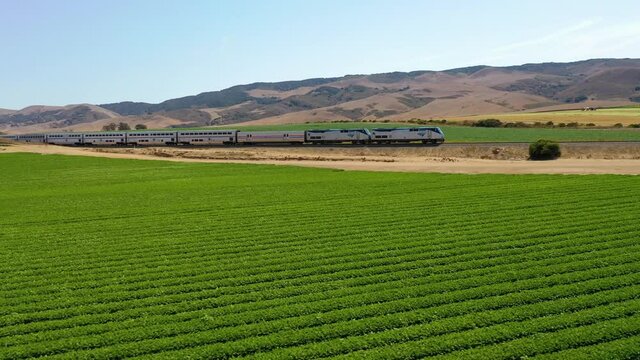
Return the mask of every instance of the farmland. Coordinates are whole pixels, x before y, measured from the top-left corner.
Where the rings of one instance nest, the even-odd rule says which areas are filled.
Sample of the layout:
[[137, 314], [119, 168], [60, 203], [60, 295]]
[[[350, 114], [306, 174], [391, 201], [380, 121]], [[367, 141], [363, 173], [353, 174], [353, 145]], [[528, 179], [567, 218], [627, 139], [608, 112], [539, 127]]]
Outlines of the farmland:
[[506, 122], [544, 122], [551, 121], [557, 124], [562, 122], [567, 123], [575, 122], [582, 123], [593, 123], [599, 125], [613, 125], [617, 123], [626, 124], [624, 125], [640, 123], [640, 106], [629, 106], [627, 107], [601, 108], [595, 111], [569, 110], [544, 111], [540, 112], [516, 112], [500, 114], [479, 115], [462, 117], [453, 117], [452, 120], [480, 120], [488, 118], [496, 118]]
[[[427, 126], [439, 126], [445, 134], [447, 142], [531, 142], [542, 139], [567, 142], [572, 141], [640, 141], [640, 129], [588, 129], [544, 128], [490, 128], [442, 125], [435, 124]], [[373, 128], [419, 126], [426, 126], [406, 123], [377, 123], [348, 122], [344, 123], [319, 123], [297, 124], [268, 125], [236, 126], [230, 127], [234, 129], [263, 131], [268, 130], [299, 130], [318, 129]]]
[[542, 359], [590, 358], [605, 354], [612, 358], [637, 358], [640, 354], [640, 233], [640, 187], [635, 176], [465, 175], [355, 172], [261, 165], [186, 163], [25, 154], [0, 154], [0, 343], [0, 358], [11, 359], [46, 356], [53, 358], [239, 358], [276, 359], [322, 357], [367, 358], [415, 358], [433, 356], [441, 359], [538, 357]]

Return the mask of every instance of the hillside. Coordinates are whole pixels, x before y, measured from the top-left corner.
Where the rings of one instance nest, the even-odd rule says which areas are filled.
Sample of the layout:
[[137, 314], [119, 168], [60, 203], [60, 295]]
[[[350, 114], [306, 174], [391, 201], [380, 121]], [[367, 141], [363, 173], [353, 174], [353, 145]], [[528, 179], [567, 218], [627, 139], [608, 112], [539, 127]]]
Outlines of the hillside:
[[106, 119], [135, 123], [142, 122], [154, 127], [165, 126], [199, 126], [250, 122], [260, 124], [296, 123], [312, 121], [389, 119], [396, 120], [466, 117], [487, 114], [498, 114], [578, 108], [589, 106], [622, 106], [640, 103], [640, 59], [594, 59], [577, 62], [530, 64], [504, 67], [478, 66], [440, 71], [395, 72], [391, 73], [322, 78], [272, 83], [256, 83], [169, 100], [156, 104], [136, 102], [123, 102], [98, 105], [76, 105], [61, 107], [31, 107], [18, 111], [0, 110], [0, 130], [16, 131], [28, 126], [30, 130], [53, 129], [100, 128]]

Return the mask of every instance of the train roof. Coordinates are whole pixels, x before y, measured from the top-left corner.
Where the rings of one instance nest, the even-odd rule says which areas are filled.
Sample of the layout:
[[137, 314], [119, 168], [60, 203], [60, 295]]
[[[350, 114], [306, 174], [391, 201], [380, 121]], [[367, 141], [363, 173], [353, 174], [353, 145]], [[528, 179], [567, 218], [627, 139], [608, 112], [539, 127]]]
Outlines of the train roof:
[[369, 130], [365, 128], [361, 128], [359, 129], [315, 129], [305, 130], [308, 132], [321, 132], [319, 133], [328, 132], [333, 132], [337, 131], [342, 132], [347, 132], [351, 131], [358, 132], [365, 132], [369, 131]]
[[431, 130], [436, 129], [440, 130], [440, 128], [438, 127], [402, 127], [398, 128], [375, 128], [371, 130], [376, 131], [382, 132], [386, 131], [407, 130]]

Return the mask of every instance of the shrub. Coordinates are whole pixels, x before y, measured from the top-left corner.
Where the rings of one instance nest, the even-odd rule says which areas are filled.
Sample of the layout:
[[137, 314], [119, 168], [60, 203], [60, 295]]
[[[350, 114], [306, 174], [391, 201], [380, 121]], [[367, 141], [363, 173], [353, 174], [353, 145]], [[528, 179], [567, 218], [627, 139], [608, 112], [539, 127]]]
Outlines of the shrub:
[[566, 127], [566, 124], [564, 123], [559, 123], [558, 126], [559, 127], [564, 128], [562, 127]]
[[143, 124], [136, 124], [135, 127], [136, 130], [142, 130], [147, 129], [147, 126]]
[[502, 126], [502, 122], [500, 120], [496, 119], [483, 119], [485, 120], [480, 120], [476, 122], [474, 122], [472, 126], [477, 127], [492, 127], [492, 128], [496, 127], [500, 127]]
[[554, 125], [553, 121], [548, 121], [545, 125], [549, 127], [553, 127]]
[[557, 158], [561, 156], [559, 144], [553, 141], [549, 140], [539, 140], [535, 142], [530, 144], [529, 149], [529, 156], [530, 160], [552, 160]]
[[117, 124], [115, 123], [109, 123], [111, 124], [104, 125], [102, 128], [103, 131], [115, 131], [117, 128]]
[[131, 128], [129, 124], [124, 122], [120, 122], [118, 125], [118, 130], [122, 131], [127, 130], [131, 130]]
[[630, 128], [640, 128], [640, 124], [631, 124], [627, 126]]
[[622, 128], [623, 126], [623, 124], [621, 123], [617, 123], [612, 126], [615, 128]]

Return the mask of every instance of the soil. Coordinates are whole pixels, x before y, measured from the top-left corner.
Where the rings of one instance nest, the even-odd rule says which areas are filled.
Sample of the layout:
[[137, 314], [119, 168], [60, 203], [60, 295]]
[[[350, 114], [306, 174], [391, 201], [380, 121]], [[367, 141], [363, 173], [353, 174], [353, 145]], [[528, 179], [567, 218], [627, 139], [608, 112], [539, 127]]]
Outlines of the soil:
[[149, 160], [159, 160], [191, 162], [269, 164], [370, 171], [425, 172], [477, 174], [487, 173], [512, 174], [640, 174], [640, 148], [622, 147], [617, 155], [599, 144], [589, 151], [589, 145], [578, 145], [572, 149], [565, 149], [566, 158], [550, 161], [526, 161], [526, 150], [519, 146], [470, 146], [429, 148], [417, 147], [386, 148], [294, 147], [290, 148], [276, 147], [245, 147], [183, 148], [165, 147], [133, 148], [80, 148], [49, 145], [13, 144], [0, 147], [0, 153], [13, 152], [23, 152]]

